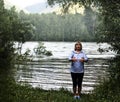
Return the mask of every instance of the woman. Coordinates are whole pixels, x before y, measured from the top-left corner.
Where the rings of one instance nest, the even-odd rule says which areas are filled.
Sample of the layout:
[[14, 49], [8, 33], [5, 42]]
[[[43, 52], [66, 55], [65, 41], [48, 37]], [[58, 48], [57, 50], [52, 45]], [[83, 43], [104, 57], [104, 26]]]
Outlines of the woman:
[[[71, 69], [70, 67], [71, 76], [73, 84], [73, 88], [74, 96], [75, 100], [76, 98], [80, 99], [81, 90], [82, 86], [82, 84], [84, 73], [84, 62], [87, 62], [88, 60], [87, 56], [85, 54], [82, 50], [82, 44], [79, 42], [78, 41], [75, 45], [74, 51], [72, 51], [71, 55], [69, 57], [69, 61], [71, 61]], [[78, 89], [78, 93], [77, 91]]]

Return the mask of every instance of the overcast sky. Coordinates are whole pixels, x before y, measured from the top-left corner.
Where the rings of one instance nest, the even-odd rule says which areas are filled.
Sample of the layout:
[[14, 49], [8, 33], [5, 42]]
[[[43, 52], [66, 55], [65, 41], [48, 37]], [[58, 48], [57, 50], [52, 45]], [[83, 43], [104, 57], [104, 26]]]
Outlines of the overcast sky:
[[5, 0], [8, 1], [13, 4], [19, 7], [24, 8], [31, 5], [38, 3], [44, 2], [45, 3], [48, 1], [46, 0]]
[[[12, 4], [20, 8], [20, 9], [24, 9], [25, 7], [33, 5], [39, 3], [47, 3], [47, 0], [5, 0], [3, 1], [7, 1]], [[59, 7], [57, 5], [55, 9], [55, 7], [50, 9], [49, 7], [47, 10], [47, 8], [43, 10], [43, 12], [48, 12], [53, 11], [57, 8]], [[78, 13], [79, 12], [83, 14], [84, 9], [82, 7], [78, 9]], [[73, 11], [72, 9], [71, 11]], [[77, 6], [77, 8], [78, 8], [78, 7]], [[45, 10], [46, 10], [47, 11], [45, 11]]]

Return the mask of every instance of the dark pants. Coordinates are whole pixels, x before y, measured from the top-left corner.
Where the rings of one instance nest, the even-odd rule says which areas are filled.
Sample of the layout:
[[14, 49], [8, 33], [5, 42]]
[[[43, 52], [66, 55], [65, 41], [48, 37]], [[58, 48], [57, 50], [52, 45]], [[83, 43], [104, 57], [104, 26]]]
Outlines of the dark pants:
[[81, 87], [82, 85], [82, 84], [84, 73], [72, 73], [71, 71], [71, 75], [73, 84], [73, 88], [78, 87], [76, 86]]

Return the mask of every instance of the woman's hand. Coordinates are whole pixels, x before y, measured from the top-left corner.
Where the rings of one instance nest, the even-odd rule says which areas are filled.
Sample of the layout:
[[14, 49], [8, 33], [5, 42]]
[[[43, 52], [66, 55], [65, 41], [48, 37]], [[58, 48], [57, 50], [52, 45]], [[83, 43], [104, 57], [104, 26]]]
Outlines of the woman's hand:
[[76, 62], [77, 60], [74, 56], [72, 59], [73, 62]]
[[80, 62], [85, 62], [84, 58], [82, 58], [81, 57]]

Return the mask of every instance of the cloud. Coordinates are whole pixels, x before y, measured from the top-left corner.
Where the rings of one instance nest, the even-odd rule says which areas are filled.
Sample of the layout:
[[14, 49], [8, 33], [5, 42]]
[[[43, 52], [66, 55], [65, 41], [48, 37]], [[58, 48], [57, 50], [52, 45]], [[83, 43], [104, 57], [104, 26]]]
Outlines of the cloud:
[[38, 3], [42, 3], [42, 2], [46, 3], [48, 1], [46, 0], [5, 0], [11, 3], [16, 6], [21, 7], [19, 8], [24, 8], [31, 5]]

